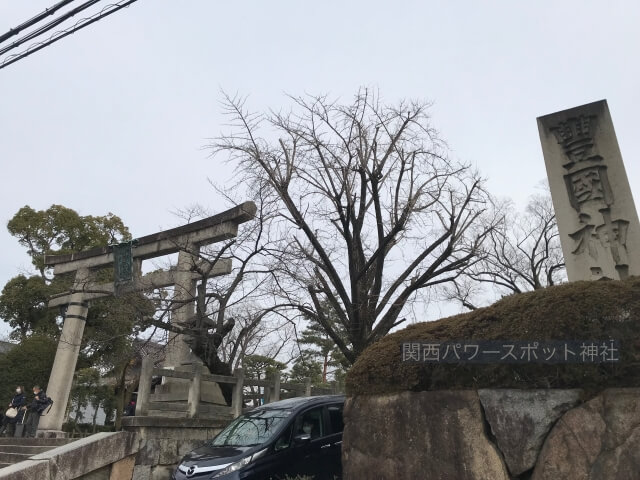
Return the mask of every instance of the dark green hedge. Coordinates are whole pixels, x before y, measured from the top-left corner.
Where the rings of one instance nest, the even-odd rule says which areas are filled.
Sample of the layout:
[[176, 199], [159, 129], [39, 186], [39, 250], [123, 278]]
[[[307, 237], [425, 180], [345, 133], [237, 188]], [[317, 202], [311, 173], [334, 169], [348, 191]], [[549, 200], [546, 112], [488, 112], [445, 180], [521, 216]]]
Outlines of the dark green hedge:
[[[436, 321], [415, 324], [385, 337], [364, 351], [347, 375], [347, 393], [352, 395], [467, 388], [582, 388], [589, 392], [608, 387], [640, 387], [640, 276], [623, 281], [574, 282], [537, 291], [509, 296], [488, 307]], [[496, 364], [486, 365], [468, 365], [411, 363], [402, 361], [402, 344], [407, 341], [486, 340], [600, 340], [610, 338], [619, 339], [621, 343], [620, 362], [613, 364], [588, 365], [580, 364], [543, 365], [539, 364], [517, 365]]]

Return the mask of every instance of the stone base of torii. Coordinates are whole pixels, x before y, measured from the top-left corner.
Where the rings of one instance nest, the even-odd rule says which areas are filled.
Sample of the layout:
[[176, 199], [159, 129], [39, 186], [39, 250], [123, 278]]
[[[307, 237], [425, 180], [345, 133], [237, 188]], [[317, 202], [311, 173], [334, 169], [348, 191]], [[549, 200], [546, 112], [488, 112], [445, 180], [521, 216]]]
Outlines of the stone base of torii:
[[[90, 300], [114, 295], [116, 291], [124, 293], [148, 291], [158, 288], [174, 286], [174, 300], [181, 306], [174, 311], [172, 320], [177, 324], [184, 323], [194, 314], [194, 303], [196, 282], [203, 279], [196, 266], [201, 262], [198, 257], [200, 247], [233, 238], [237, 235], [238, 225], [254, 218], [257, 209], [253, 202], [246, 202], [222, 213], [179, 227], [138, 238], [131, 250], [132, 268], [132, 281], [127, 285], [115, 287], [114, 283], [100, 284], [95, 282], [95, 271], [114, 266], [114, 246], [107, 246], [66, 255], [46, 256], [45, 265], [54, 267], [54, 275], [75, 273], [74, 282], [70, 291], [50, 299], [49, 307], [67, 306], [64, 321], [53, 366], [47, 387], [47, 393], [54, 401], [51, 411], [40, 419], [39, 430], [47, 436], [63, 436], [62, 428], [81, 345]], [[189, 369], [194, 359], [187, 345], [179, 335], [171, 335], [165, 358], [165, 368]], [[178, 263], [176, 268], [142, 275], [141, 261], [168, 255], [178, 252]], [[175, 379], [173, 386], [170, 381], [162, 387], [163, 392], [176, 399], [187, 394], [187, 386]], [[207, 277], [229, 274], [231, 270], [231, 259], [221, 259], [212, 266]], [[223, 401], [220, 389], [206, 392], [202, 401], [210, 403], [219, 403]]]

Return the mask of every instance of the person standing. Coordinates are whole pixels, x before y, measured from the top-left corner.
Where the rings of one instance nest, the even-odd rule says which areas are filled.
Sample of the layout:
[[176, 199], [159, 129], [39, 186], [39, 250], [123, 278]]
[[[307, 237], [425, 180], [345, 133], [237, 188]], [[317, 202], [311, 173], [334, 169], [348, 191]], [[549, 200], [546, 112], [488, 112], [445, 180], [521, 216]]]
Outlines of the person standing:
[[136, 401], [135, 400], [131, 400], [125, 408], [124, 411], [124, 416], [135, 416], [136, 405]]
[[51, 403], [46, 394], [37, 384], [33, 389], [34, 398], [30, 406], [25, 428], [26, 433], [25, 437], [35, 437], [36, 435], [40, 417], [49, 405]]
[[14, 397], [9, 405], [9, 410], [15, 410], [16, 415], [12, 417], [10, 416], [5, 416], [0, 427], [0, 435], [4, 435], [6, 431], [10, 436], [12, 433], [11, 431], [17, 422], [21, 421], [25, 413], [23, 408], [26, 403], [26, 398], [24, 394], [24, 388], [21, 386], [17, 386]]

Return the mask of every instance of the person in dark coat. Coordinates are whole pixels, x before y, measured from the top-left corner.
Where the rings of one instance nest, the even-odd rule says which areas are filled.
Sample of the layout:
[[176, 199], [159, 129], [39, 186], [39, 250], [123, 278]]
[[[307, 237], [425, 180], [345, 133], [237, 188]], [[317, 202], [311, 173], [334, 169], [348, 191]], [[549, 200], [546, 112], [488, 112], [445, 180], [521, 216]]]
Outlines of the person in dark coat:
[[136, 401], [135, 400], [131, 400], [125, 408], [124, 411], [124, 416], [135, 416], [136, 405]]
[[3, 419], [0, 428], [0, 435], [5, 435], [5, 431], [9, 435], [11, 435], [16, 423], [21, 421], [25, 413], [24, 407], [26, 404], [26, 398], [24, 392], [24, 388], [21, 386], [17, 386], [16, 389], [15, 394], [9, 405], [8, 405], [10, 409], [15, 409], [17, 414], [14, 418], [6, 416]]
[[40, 417], [51, 403], [45, 392], [38, 386], [34, 386], [33, 389], [34, 398], [27, 410], [29, 410], [25, 426], [26, 437], [35, 437], [36, 435]]

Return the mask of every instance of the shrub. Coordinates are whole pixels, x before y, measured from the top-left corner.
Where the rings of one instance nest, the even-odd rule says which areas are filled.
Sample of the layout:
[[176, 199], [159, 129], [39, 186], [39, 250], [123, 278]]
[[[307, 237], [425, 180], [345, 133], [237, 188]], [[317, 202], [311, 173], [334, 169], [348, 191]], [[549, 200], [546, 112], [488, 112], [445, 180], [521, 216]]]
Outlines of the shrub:
[[[541, 290], [509, 296], [488, 307], [432, 322], [417, 323], [383, 338], [364, 351], [347, 375], [347, 393], [352, 395], [447, 389], [480, 388], [580, 388], [597, 391], [607, 387], [640, 387], [640, 276], [623, 281], [574, 282]], [[611, 338], [621, 340], [620, 362], [605, 364], [528, 364], [524, 365], [492, 364], [488, 365], [411, 363], [402, 361], [402, 343], [410, 341], [496, 340], [602, 340]]]

